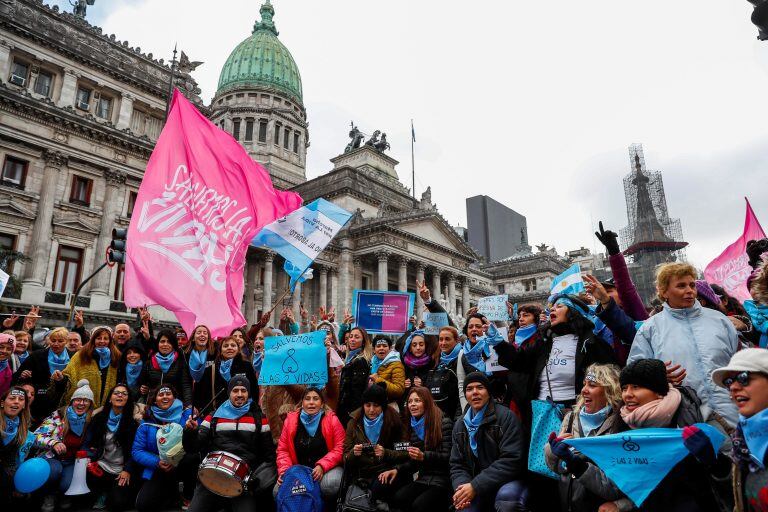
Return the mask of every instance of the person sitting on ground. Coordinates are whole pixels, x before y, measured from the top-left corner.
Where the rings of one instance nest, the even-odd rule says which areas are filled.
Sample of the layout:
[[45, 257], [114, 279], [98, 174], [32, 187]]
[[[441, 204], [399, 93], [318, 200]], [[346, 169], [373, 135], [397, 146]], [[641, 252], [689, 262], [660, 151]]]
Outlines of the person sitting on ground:
[[523, 456], [525, 452], [523, 431], [520, 420], [506, 407], [491, 400], [489, 378], [485, 373], [477, 371], [466, 376], [463, 387], [467, 402], [463, 418], [457, 421], [453, 428], [450, 461], [450, 474], [454, 492], [452, 499], [454, 509], [480, 512], [493, 508], [501, 512], [510, 512], [527, 508], [528, 490], [522, 481], [526, 468]]
[[392, 342], [388, 337], [380, 336], [374, 340], [374, 354], [371, 360], [371, 372], [370, 383], [380, 383], [386, 386], [387, 395], [390, 402], [398, 402], [402, 397], [405, 390], [405, 370], [399, 354], [397, 351], [392, 350]]
[[[251, 398], [251, 382], [244, 375], [234, 375], [227, 383], [228, 399], [211, 414], [208, 414], [199, 425], [195, 419], [190, 416], [186, 421], [183, 440], [185, 450], [189, 453], [199, 454], [203, 461], [210, 452], [223, 451], [231, 453], [243, 459], [251, 470], [256, 470], [262, 463], [275, 464], [275, 450], [269, 430], [269, 424], [257, 402]], [[263, 501], [264, 495], [255, 495], [253, 490], [257, 489], [262, 493], [271, 489], [274, 482], [263, 482], [255, 478], [247, 491], [237, 497], [227, 498], [217, 495], [198, 482], [188, 510], [195, 512], [204, 512], [229, 508], [234, 512], [245, 512], [255, 510], [259, 501]]]

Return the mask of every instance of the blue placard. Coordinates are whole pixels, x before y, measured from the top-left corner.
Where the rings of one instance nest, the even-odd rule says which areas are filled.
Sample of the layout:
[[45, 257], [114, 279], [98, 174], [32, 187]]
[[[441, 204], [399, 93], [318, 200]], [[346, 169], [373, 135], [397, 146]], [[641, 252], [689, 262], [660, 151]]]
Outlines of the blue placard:
[[504, 294], [505, 295], [500, 295], [484, 297], [478, 300], [478, 313], [484, 315], [490, 321], [507, 321], [510, 319], [507, 307], [508, 295]]
[[438, 335], [441, 328], [449, 325], [448, 316], [446, 312], [439, 312], [435, 313], [429, 312], [424, 312], [422, 319], [424, 323], [424, 333], [428, 335]]
[[264, 359], [258, 381], [259, 385], [312, 385], [323, 386], [328, 382], [326, 349], [325, 344], [326, 331], [320, 330], [314, 332], [296, 335], [267, 337], [264, 341]]
[[409, 320], [413, 312], [415, 297], [414, 293], [404, 292], [372, 291], [363, 290], [354, 290], [353, 296], [352, 313], [356, 320], [355, 325], [363, 328], [371, 334], [384, 334], [399, 335], [409, 330]]

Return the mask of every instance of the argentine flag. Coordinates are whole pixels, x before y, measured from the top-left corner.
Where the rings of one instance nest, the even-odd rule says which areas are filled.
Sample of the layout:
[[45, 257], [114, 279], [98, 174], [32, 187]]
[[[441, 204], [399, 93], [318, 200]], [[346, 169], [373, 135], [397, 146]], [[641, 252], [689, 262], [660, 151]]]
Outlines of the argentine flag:
[[551, 286], [551, 295], [558, 294], [572, 294], [576, 295], [581, 292], [585, 291], [585, 287], [581, 275], [580, 265], [574, 264], [554, 279]]
[[265, 246], [272, 249], [285, 258], [284, 270], [289, 274], [291, 291], [293, 291], [297, 282], [302, 282], [312, 277], [310, 265], [351, 218], [351, 213], [324, 199], [320, 198], [304, 206], [264, 227], [250, 243], [254, 246]]

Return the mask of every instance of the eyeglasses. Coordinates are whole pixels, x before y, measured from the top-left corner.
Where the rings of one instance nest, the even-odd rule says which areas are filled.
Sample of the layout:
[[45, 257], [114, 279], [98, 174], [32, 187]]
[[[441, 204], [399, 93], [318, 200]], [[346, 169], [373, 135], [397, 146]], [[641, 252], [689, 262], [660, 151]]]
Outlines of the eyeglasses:
[[90, 400], [85, 398], [77, 398], [72, 400], [73, 403], [85, 404], [90, 402]]
[[128, 392], [124, 391], [114, 391], [113, 394], [115, 396], [128, 396]]
[[732, 377], [728, 377], [722, 380], [725, 388], [730, 388], [733, 383], [738, 382], [742, 386], [748, 386], [750, 379], [750, 372], [744, 371]]

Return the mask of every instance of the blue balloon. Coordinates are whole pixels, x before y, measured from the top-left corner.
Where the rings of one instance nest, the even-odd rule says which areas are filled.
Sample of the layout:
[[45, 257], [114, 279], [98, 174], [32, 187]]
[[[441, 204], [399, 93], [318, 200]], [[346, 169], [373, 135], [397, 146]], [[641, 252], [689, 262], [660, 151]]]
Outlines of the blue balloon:
[[36, 457], [28, 460], [22, 463], [17, 470], [14, 476], [14, 484], [17, 491], [24, 494], [33, 492], [39, 489], [48, 481], [51, 471], [50, 465], [45, 458]]

